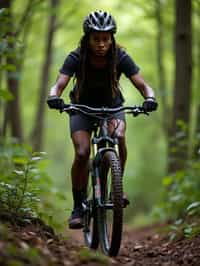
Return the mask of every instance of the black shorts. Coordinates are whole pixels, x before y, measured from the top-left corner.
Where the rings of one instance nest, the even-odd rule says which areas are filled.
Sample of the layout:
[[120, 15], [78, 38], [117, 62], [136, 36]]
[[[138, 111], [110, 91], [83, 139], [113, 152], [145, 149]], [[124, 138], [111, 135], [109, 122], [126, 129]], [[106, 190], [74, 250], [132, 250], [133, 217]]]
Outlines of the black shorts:
[[[70, 129], [71, 135], [75, 132], [81, 130], [87, 131], [87, 132], [91, 133], [95, 122], [97, 122], [98, 121], [94, 118], [92, 118], [82, 114], [72, 114], [74, 115], [70, 115]], [[112, 119], [116, 119], [123, 120], [125, 123], [125, 114], [124, 112], [120, 112], [113, 115], [112, 114]]]

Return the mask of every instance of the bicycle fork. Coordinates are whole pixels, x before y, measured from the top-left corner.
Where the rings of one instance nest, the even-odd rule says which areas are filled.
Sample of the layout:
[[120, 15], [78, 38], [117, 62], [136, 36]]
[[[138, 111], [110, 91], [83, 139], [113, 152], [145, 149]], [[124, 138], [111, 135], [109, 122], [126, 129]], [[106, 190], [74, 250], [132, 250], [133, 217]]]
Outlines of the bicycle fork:
[[100, 167], [100, 163], [105, 152], [110, 151], [116, 152], [114, 149], [114, 148], [109, 147], [111, 148], [100, 148], [97, 153], [94, 160], [93, 171], [93, 179], [94, 195], [97, 207], [108, 209], [112, 209], [113, 207], [113, 203], [106, 203], [102, 202], [101, 192], [102, 194], [101, 185]]

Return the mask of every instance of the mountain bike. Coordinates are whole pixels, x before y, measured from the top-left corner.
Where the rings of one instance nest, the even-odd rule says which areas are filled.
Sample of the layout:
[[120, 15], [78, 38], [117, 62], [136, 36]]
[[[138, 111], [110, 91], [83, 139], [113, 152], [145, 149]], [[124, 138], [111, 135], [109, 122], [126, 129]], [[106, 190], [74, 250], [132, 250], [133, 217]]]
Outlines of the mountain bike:
[[111, 256], [116, 256], [119, 251], [121, 242], [123, 226], [123, 210], [127, 205], [127, 201], [123, 196], [123, 187], [121, 166], [119, 156], [118, 139], [115, 135], [115, 132], [109, 133], [108, 127], [109, 121], [111, 121], [114, 113], [123, 112], [128, 113], [134, 116], [141, 114], [149, 114], [140, 106], [135, 106], [111, 108], [93, 108], [85, 105], [71, 104], [65, 104], [59, 112], [66, 112], [69, 114], [76, 113], [80, 113], [84, 115], [89, 116], [93, 119], [94, 123], [93, 131], [91, 139], [91, 143], [92, 151], [88, 169], [89, 175], [88, 181], [87, 198], [82, 202], [84, 226], [83, 231], [85, 243], [90, 249], [98, 249], [99, 243], [104, 254]]

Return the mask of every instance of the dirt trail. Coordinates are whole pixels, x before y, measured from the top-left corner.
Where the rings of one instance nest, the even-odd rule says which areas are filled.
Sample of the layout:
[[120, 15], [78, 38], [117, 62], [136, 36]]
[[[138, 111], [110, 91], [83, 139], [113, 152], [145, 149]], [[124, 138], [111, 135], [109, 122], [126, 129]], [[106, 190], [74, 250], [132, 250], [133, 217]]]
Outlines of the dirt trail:
[[[122, 244], [119, 255], [115, 258], [107, 258], [103, 260], [96, 252], [91, 253], [85, 252], [84, 244], [81, 230], [76, 230], [67, 232], [67, 237], [59, 236], [55, 235], [52, 229], [40, 224], [34, 224], [23, 226], [12, 226], [9, 234], [2, 233], [6, 230], [0, 225], [0, 266], [15, 265], [51, 266], [64, 265], [62, 266], [87, 265], [93, 266], [98, 265], [112, 265], [143, 266], [154, 266], [158, 265], [163, 266], [175, 266], [180, 265], [184, 266], [188, 265], [195, 266], [200, 266], [200, 235], [192, 239], [183, 239], [175, 242], [171, 242], [160, 232], [161, 227], [156, 225], [133, 230], [126, 227], [123, 234]], [[37, 256], [30, 256], [32, 247], [37, 251]], [[13, 246], [14, 253], [10, 253], [11, 245]], [[13, 265], [13, 261], [19, 263]]]
[[[124, 230], [121, 248], [119, 254], [116, 258], [111, 260], [111, 265], [143, 266], [154, 266], [158, 265], [163, 266], [175, 266], [180, 265], [184, 266], [189, 265], [196, 266], [200, 266], [200, 235], [192, 239], [184, 239], [174, 242], [170, 242], [168, 238], [163, 234], [162, 226], [155, 225], [147, 227], [133, 230], [127, 228]], [[78, 245], [84, 245], [83, 240], [81, 232], [70, 232], [71, 239]]]

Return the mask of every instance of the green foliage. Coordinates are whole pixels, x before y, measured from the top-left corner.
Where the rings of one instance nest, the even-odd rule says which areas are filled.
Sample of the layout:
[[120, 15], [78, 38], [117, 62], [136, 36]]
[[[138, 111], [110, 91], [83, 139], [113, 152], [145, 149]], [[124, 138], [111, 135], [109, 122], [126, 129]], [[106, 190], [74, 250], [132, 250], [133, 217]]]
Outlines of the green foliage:
[[[41, 217], [50, 224], [59, 225], [59, 221], [56, 211], [60, 211], [59, 202], [65, 201], [65, 196], [56, 190], [51, 178], [47, 175], [45, 171], [47, 161], [44, 160], [45, 152], [33, 152], [30, 146], [8, 141], [1, 143], [0, 156], [0, 171], [1, 175], [0, 190], [0, 215], [5, 215], [14, 220], [17, 219], [26, 220], [32, 217], [39, 216]], [[54, 212], [55, 216], [51, 213]]]
[[16, 143], [12, 144], [2, 143], [1, 147], [0, 158], [0, 170], [1, 174], [0, 191], [0, 200], [1, 204], [0, 211], [2, 213], [8, 213], [12, 218], [17, 217], [23, 217], [27, 215], [27, 213], [34, 216], [38, 200], [39, 201], [38, 195], [37, 180], [42, 178], [42, 174], [39, 169], [38, 164], [44, 154], [40, 153], [33, 153], [30, 147], [24, 145], [20, 145]]
[[189, 161], [186, 169], [165, 177], [163, 179], [163, 185], [164, 189], [163, 194], [163, 200], [159, 208], [154, 209], [154, 215], [155, 213], [164, 219], [169, 219], [175, 222], [170, 226], [171, 238], [178, 236], [183, 233], [186, 237], [192, 236], [200, 232], [200, 227], [199, 223], [198, 218], [200, 214], [200, 178], [199, 180], [200, 172], [200, 164], [199, 159], [195, 159]]
[[191, 215], [195, 213], [199, 208], [198, 201], [200, 194], [200, 181], [199, 177], [200, 173], [200, 162], [192, 162], [188, 169], [184, 171], [177, 171], [174, 175], [168, 176], [163, 179], [163, 184], [166, 188], [168, 199], [166, 203], [166, 209], [167, 213], [169, 212], [172, 217], [176, 217], [176, 215], [181, 216], [185, 214], [186, 212]]
[[2, 99], [8, 101], [13, 100], [13, 96], [10, 91], [6, 90], [0, 89], [0, 99]]

